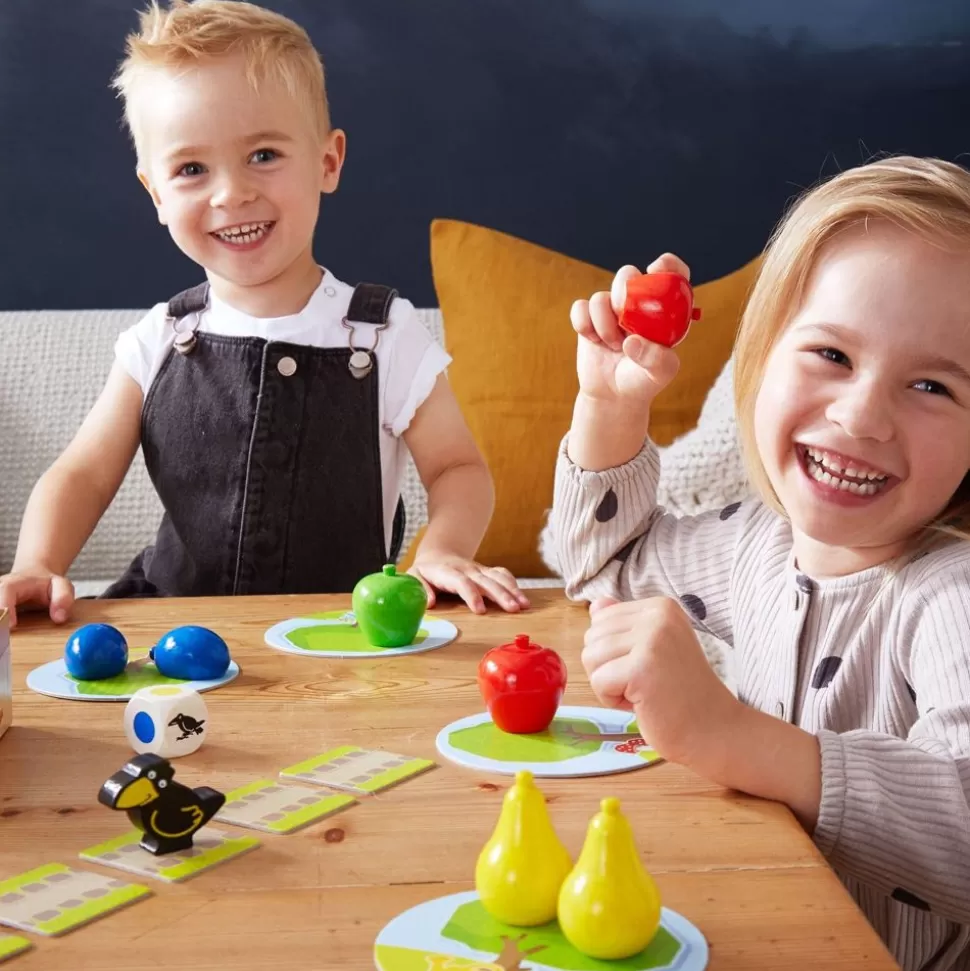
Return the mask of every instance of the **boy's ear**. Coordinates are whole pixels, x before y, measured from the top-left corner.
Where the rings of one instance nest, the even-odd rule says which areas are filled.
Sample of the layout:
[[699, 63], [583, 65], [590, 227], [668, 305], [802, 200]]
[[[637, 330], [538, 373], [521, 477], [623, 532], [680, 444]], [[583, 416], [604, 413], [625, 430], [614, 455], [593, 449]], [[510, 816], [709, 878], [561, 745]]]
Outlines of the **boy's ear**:
[[331, 193], [337, 190], [346, 152], [346, 136], [343, 130], [333, 128], [328, 134], [322, 146], [320, 162], [321, 166], [321, 193]]
[[162, 209], [161, 199], [157, 191], [152, 185], [146, 173], [142, 170], [138, 168], [137, 175], [139, 180], [151, 197], [156, 208], [159, 221], [163, 226], [167, 223]]

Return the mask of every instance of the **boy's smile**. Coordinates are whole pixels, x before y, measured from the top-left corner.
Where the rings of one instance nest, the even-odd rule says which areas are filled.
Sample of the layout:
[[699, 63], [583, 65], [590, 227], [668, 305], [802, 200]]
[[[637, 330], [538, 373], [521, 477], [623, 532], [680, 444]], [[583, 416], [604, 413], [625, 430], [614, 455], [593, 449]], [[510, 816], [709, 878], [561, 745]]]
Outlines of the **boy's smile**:
[[935, 246], [903, 231], [874, 221], [867, 227], [845, 231], [826, 247], [808, 283], [804, 301], [770, 353], [755, 408], [755, 437], [767, 476], [791, 520], [800, 570], [817, 575], [852, 573], [902, 554], [910, 540], [945, 509], [970, 468], [970, 257]]
[[184, 71], [153, 70], [139, 90], [135, 114], [139, 148], [139, 175], [154, 200], [159, 217], [183, 252], [204, 268], [215, 292], [228, 303], [255, 316], [281, 316], [301, 310], [321, 277], [311, 249], [321, 193], [336, 190], [344, 155], [344, 135], [339, 130], [320, 134], [311, 109], [290, 93], [281, 81], [267, 76], [255, 90], [248, 79], [242, 57], [211, 57]]

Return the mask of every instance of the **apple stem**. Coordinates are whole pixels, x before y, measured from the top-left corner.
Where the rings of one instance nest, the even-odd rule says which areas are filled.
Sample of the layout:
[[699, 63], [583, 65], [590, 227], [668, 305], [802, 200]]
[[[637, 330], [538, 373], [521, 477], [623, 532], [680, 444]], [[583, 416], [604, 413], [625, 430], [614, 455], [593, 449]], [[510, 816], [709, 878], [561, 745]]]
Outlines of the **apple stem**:
[[515, 646], [521, 649], [528, 649], [534, 646], [530, 643], [530, 638], [528, 634], [519, 634], [515, 636], [514, 641]]

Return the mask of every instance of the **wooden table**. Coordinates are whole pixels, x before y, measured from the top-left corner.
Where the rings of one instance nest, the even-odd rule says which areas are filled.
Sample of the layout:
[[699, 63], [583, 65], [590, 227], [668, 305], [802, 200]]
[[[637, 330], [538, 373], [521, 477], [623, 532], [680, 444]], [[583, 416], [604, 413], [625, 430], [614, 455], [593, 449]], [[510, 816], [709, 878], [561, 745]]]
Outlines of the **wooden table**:
[[[156, 896], [58, 939], [35, 938], [35, 950], [15, 960], [16, 971], [150, 969], [323, 971], [373, 968], [372, 943], [388, 919], [425, 900], [473, 888], [474, 860], [495, 823], [508, 780], [442, 762], [440, 767], [291, 836], [262, 836], [261, 848], [177, 886], [147, 880]], [[263, 633], [273, 622], [313, 610], [347, 608], [350, 598], [294, 597], [79, 603], [74, 622], [104, 621], [120, 627], [132, 645], [148, 645], [169, 628], [188, 622], [209, 625], [225, 637], [243, 672], [233, 684], [206, 695], [212, 732], [200, 751], [175, 763], [179, 782], [228, 790], [327, 749], [349, 743], [437, 759], [433, 740], [440, 726], [482, 709], [475, 679], [477, 662], [485, 650], [524, 631], [563, 654], [571, 674], [566, 703], [592, 703], [579, 658], [586, 614], [555, 591], [535, 591], [529, 615], [475, 617], [457, 606], [440, 611], [460, 626], [461, 638], [441, 651], [378, 660], [326, 660], [287, 655], [264, 646]], [[539, 780], [550, 801], [555, 827], [571, 852], [577, 852], [601, 797], [618, 794], [667, 905], [689, 917], [710, 941], [712, 971], [771, 969], [892, 969], [895, 964], [831, 870], [785, 808], [717, 788], [678, 766], [662, 764], [629, 774], [578, 780]], [[0, 876], [7, 877], [52, 861], [79, 865], [77, 851], [125, 832], [128, 821], [95, 802], [98, 788], [131, 754], [123, 736], [121, 704], [57, 701], [25, 689], [28, 670], [61, 654], [67, 631], [28, 617], [14, 633], [14, 725], [0, 743]]]

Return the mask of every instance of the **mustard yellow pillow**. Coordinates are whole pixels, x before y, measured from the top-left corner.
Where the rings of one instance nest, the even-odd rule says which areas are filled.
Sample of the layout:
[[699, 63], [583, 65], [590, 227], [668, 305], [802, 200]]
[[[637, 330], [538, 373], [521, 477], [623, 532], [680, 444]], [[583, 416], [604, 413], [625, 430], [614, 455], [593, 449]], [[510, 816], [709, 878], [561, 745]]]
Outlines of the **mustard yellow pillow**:
[[[551, 504], [556, 448], [568, 428], [578, 387], [575, 368], [576, 339], [568, 318], [572, 301], [609, 287], [614, 273], [500, 232], [459, 221], [435, 220], [431, 227], [431, 264], [448, 350], [453, 358], [448, 377], [470, 427], [490, 467], [495, 483], [497, 508], [478, 554], [481, 563], [504, 566], [520, 577], [548, 576], [536, 547], [546, 511]], [[741, 309], [757, 268], [757, 259], [727, 277], [695, 287], [695, 301], [704, 314], [678, 348], [682, 363], [677, 379], [653, 405], [650, 435], [662, 445], [694, 427], [706, 395], [731, 353]]]

